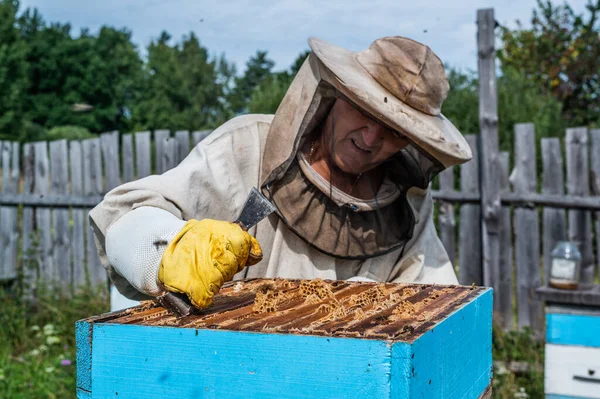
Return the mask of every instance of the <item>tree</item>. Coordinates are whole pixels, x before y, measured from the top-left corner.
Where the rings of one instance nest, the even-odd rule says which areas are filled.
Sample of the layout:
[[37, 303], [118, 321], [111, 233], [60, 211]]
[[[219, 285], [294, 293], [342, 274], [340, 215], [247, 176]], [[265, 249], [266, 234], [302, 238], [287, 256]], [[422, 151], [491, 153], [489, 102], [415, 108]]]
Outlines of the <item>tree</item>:
[[0, 138], [5, 139], [16, 139], [22, 129], [23, 123], [23, 112], [24, 98], [27, 82], [25, 53], [26, 49], [24, 41], [20, 36], [16, 24], [19, 2], [15, 0], [0, 0]]
[[144, 81], [140, 96], [132, 112], [133, 120], [137, 129], [185, 129], [190, 130], [215, 127], [227, 120], [230, 115], [226, 101], [227, 90], [235, 70], [222, 57], [211, 59], [206, 48], [202, 47], [197, 37], [192, 33], [179, 44], [170, 46], [171, 37], [164, 31], [157, 41], [153, 41], [148, 47], [148, 59]]
[[270, 114], [275, 113], [290, 85], [300, 68], [308, 56], [309, 51], [304, 51], [294, 61], [288, 71], [273, 73], [263, 79], [261, 83], [254, 89], [247, 105], [247, 110], [251, 113], [263, 113]]
[[512, 30], [505, 27], [501, 28], [503, 47], [499, 52], [503, 70], [510, 70], [523, 75], [526, 80], [532, 82], [557, 99], [562, 104], [562, 115], [569, 125], [586, 125], [600, 120], [600, 106], [597, 95], [600, 91], [600, 30], [598, 24], [598, 14], [600, 10], [600, 0], [589, 0], [586, 6], [587, 14], [577, 15], [568, 4], [556, 6], [549, 1], [537, 0], [537, 8], [533, 13], [530, 29], [523, 29], [520, 23], [517, 29]]
[[[56, 24], [46, 25], [37, 10], [28, 10], [20, 18], [21, 35], [27, 42], [27, 58], [29, 83], [25, 102], [28, 120], [49, 129], [55, 126], [74, 125], [81, 126], [95, 132], [114, 130], [126, 130], [131, 126], [129, 118], [130, 110], [141, 79], [142, 62], [138, 53], [131, 41], [131, 33], [124, 29], [120, 30], [109, 27], [102, 27], [96, 37], [84, 29], [76, 39], [71, 36], [71, 27], [67, 24]], [[88, 104], [89, 112], [74, 112], [74, 104]]]
[[253, 91], [271, 76], [271, 71], [275, 63], [271, 59], [267, 59], [267, 51], [258, 51], [255, 55], [250, 58], [246, 65], [246, 70], [243, 76], [235, 77], [235, 87], [231, 94], [229, 99], [232, 111], [237, 114], [247, 111], [247, 105], [251, 98]]

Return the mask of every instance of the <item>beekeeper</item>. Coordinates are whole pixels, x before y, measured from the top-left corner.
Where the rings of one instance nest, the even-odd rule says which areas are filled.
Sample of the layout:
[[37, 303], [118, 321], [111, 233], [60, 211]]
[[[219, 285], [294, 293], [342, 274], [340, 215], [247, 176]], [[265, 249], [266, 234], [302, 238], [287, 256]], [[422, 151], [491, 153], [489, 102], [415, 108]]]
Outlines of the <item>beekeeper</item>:
[[[181, 164], [161, 175], [151, 176], [116, 187], [89, 213], [100, 257], [118, 291], [135, 300], [159, 295], [166, 290], [184, 293], [200, 308], [209, 305], [223, 283], [234, 278], [271, 277], [369, 280], [384, 282], [457, 283], [453, 267], [436, 233], [432, 218], [432, 201], [428, 186], [434, 176], [447, 167], [470, 160], [471, 152], [461, 133], [439, 112], [449, 89], [442, 63], [429, 47], [404, 37], [383, 37], [362, 52], [353, 52], [313, 38], [308, 41], [312, 51], [295, 77], [275, 115], [243, 115], [226, 122], [195, 147]], [[247, 233], [234, 223], [251, 188], [256, 186], [278, 209]]]

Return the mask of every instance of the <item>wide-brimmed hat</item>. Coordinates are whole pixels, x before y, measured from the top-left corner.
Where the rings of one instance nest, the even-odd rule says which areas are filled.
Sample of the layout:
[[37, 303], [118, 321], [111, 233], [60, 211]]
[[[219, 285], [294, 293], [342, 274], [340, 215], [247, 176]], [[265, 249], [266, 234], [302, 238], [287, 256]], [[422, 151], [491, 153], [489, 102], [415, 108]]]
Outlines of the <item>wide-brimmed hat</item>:
[[471, 149], [462, 135], [456, 128], [440, 111], [449, 90], [449, 86], [442, 62], [428, 46], [407, 38], [394, 36], [381, 38], [373, 42], [368, 49], [358, 52], [354, 52], [331, 44], [316, 38], [309, 38], [309, 44], [315, 55], [336, 78], [328, 81], [346, 97], [378, 120], [404, 135], [416, 145], [436, 159], [445, 167], [463, 163], [472, 158]]

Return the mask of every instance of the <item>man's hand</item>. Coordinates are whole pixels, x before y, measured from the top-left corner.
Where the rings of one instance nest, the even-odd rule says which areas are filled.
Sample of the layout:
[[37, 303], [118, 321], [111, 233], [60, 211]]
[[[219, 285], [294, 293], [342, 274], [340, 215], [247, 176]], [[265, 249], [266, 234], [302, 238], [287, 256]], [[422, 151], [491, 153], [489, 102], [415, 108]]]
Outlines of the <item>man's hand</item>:
[[224, 282], [231, 280], [235, 274], [247, 266], [253, 265], [262, 259], [262, 251], [258, 242], [238, 225], [230, 222], [205, 219], [200, 221], [196, 220], [188, 221], [167, 247], [162, 257], [158, 278], [167, 290], [186, 294], [194, 305], [200, 309], [207, 307], [212, 303], [213, 296], [219, 291]]

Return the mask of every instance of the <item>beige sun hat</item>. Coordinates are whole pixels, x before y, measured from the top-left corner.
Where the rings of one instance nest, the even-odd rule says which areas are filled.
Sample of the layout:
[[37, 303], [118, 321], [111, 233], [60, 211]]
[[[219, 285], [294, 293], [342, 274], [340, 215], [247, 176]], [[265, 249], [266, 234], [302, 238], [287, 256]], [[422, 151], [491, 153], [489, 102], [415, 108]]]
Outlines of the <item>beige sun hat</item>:
[[404, 135], [446, 167], [466, 162], [472, 158], [471, 149], [462, 135], [456, 128], [440, 111], [449, 90], [449, 86], [442, 62], [428, 46], [407, 38], [395, 36], [382, 38], [373, 42], [368, 49], [356, 53], [315, 38], [309, 38], [309, 44], [313, 52], [335, 77], [330, 83], [345, 96], [374, 117]]

